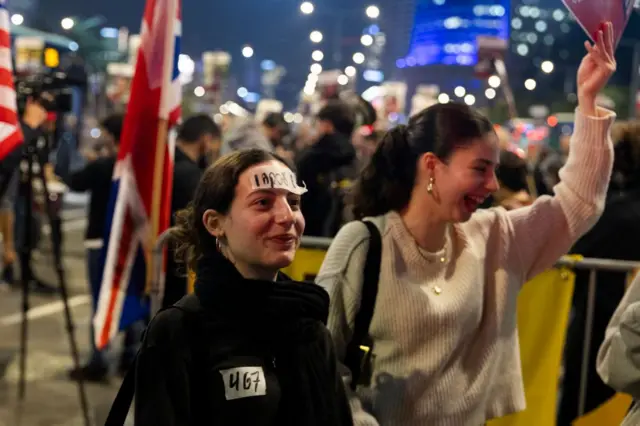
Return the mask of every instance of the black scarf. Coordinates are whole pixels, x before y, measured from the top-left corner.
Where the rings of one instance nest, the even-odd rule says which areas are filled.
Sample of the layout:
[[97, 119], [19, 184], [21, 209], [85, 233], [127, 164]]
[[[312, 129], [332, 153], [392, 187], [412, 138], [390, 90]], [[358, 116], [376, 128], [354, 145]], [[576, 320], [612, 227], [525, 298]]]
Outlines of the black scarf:
[[329, 298], [326, 292], [316, 284], [295, 282], [280, 272], [276, 281], [244, 279], [231, 262], [217, 252], [206, 253], [198, 264], [195, 292], [204, 308], [215, 317], [216, 321], [228, 322], [232, 327], [244, 330], [251, 336], [261, 336], [261, 343], [274, 350], [282, 393], [278, 413], [277, 425], [337, 426], [345, 425], [343, 409], [344, 395], [337, 392], [335, 372], [330, 369], [331, 360], [327, 355], [327, 333], [325, 327], [328, 315]]

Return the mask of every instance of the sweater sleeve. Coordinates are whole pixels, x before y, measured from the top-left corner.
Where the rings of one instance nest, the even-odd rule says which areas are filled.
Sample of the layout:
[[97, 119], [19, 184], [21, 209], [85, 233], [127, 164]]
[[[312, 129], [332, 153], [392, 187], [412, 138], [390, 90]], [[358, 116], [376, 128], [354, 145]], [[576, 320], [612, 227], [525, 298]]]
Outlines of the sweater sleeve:
[[334, 238], [326, 255], [320, 271], [316, 279], [316, 283], [323, 287], [329, 294], [331, 301], [328, 322], [328, 328], [332, 337], [339, 363], [338, 368], [341, 372], [346, 385], [355, 426], [378, 426], [378, 422], [369, 414], [364, 411], [361, 401], [351, 391], [349, 387], [351, 373], [343, 363], [348, 343], [352, 336], [355, 318], [359, 308], [363, 282], [362, 270], [365, 264], [369, 243], [368, 231], [365, 225], [357, 221], [346, 224]]
[[640, 275], [634, 280], [615, 312], [607, 328], [604, 341], [599, 350], [596, 363], [597, 372], [605, 383], [616, 390], [629, 394], [636, 399], [640, 398]]
[[575, 116], [575, 129], [570, 144], [570, 152], [566, 163], [560, 171], [560, 181], [554, 188], [555, 196], [540, 196], [531, 206], [502, 213], [509, 235], [511, 251], [517, 257], [511, 265], [519, 265], [519, 273], [527, 280], [550, 267], [563, 255], [567, 253], [575, 242], [594, 225], [602, 214], [613, 164], [613, 147], [610, 135], [610, 128], [615, 119], [615, 114], [605, 109], [598, 109], [598, 117], [585, 116], [577, 108]]

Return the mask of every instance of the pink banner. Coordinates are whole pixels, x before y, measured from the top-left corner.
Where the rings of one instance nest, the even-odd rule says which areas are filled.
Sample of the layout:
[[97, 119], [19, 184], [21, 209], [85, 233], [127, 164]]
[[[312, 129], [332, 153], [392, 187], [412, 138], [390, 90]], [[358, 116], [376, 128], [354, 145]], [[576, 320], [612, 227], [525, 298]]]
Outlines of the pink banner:
[[615, 46], [617, 46], [621, 38], [633, 10], [634, 0], [562, 0], [565, 5], [573, 14], [578, 22], [591, 39], [595, 41], [596, 33], [606, 21], [610, 21], [613, 25]]

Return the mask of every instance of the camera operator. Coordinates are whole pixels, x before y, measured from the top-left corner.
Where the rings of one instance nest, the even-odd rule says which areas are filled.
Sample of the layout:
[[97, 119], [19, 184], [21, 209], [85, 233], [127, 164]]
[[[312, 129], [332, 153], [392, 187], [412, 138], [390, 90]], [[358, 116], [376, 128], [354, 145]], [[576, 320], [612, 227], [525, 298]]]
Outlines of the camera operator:
[[[26, 223], [25, 206], [26, 200], [19, 190], [19, 165], [25, 151], [29, 147], [36, 147], [39, 162], [43, 167], [46, 181], [54, 180], [53, 166], [48, 162], [49, 156], [49, 147], [47, 142], [48, 122], [49, 115], [55, 111], [55, 97], [46, 91], [38, 94], [34, 94], [27, 99], [21, 119], [21, 126], [24, 137], [24, 143], [3, 161], [3, 169], [12, 171], [11, 183], [6, 195], [10, 197], [17, 194], [14, 204], [15, 216], [10, 218], [11, 212], [3, 211], [3, 222], [4, 228], [0, 228], [3, 232], [5, 244], [4, 257], [5, 264], [3, 276], [5, 282], [13, 285], [20, 284], [15, 281], [14, 272], [14, 267], [17, 256], [15, 248], [19, 249], [28, 243], [31, 250], [36, 246], [40, 230], [40, 222], [34, 215], [32, 223]], [[57, 291], [55, 287], [36, 278], [30, 265], [25, 266], [30, 269], [31, 282], [29, 284], [31, 289], [37, 292], [49, 294]], [[11, 237], [7, 231], [10, 222], [14, 222], [14, 248], [8, 241]], [[31, 241], [25, 241], [26, 226], [32, 226]]]

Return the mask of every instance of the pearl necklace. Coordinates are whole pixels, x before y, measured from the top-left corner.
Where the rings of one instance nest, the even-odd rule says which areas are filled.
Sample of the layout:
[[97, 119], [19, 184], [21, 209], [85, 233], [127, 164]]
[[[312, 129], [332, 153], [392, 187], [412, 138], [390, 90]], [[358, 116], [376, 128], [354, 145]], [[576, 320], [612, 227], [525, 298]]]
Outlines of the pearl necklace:
[[[445, 236], [445, 242], [443, 248], [436, 253], [428, 253], [434, 255], [440, 254], [437, 260], [439, 264], [443, 265], [447, 263], [447, 256], [449, 243], [448, 232]], [[429, 263], [433, 263], [437, 261], [429, 256], [420, 247], [414, 239], [417, 250], [421, 257]], [[437, 295], [439, 295], [443, 292], [443, 288], [437, 285], [433, 285], [432, 291]]]

